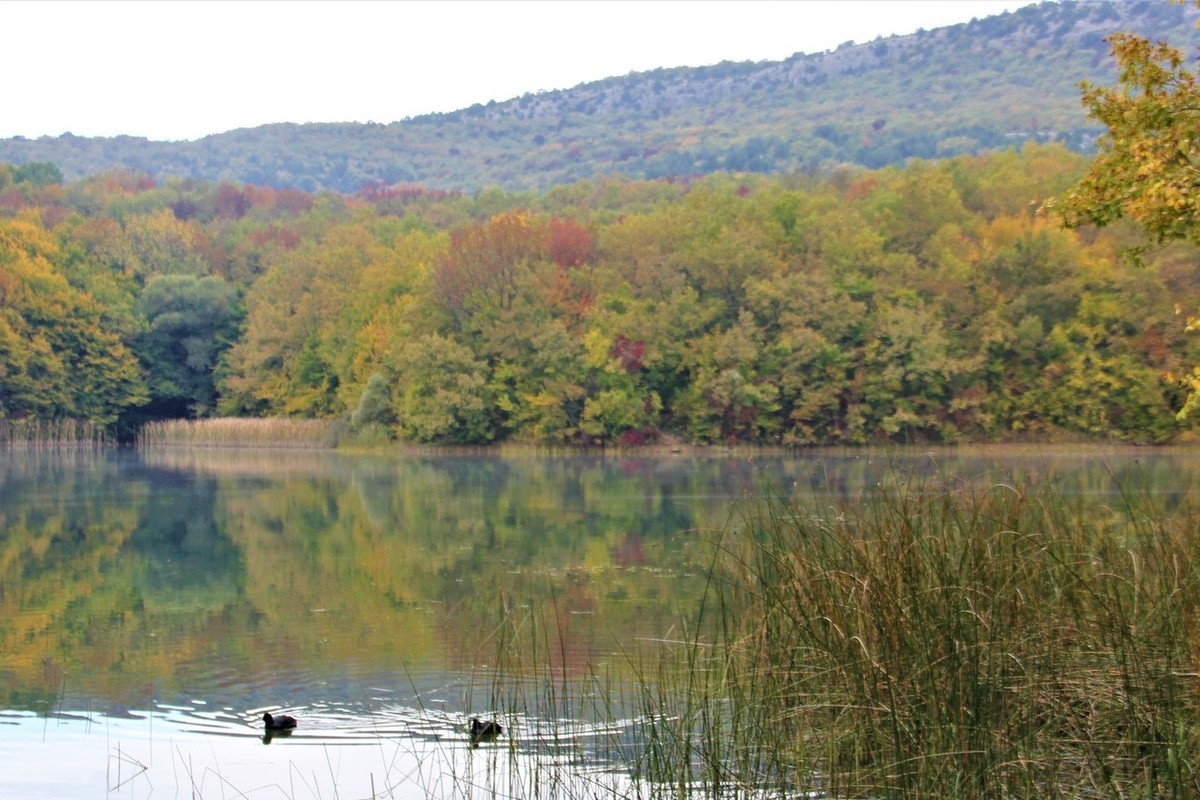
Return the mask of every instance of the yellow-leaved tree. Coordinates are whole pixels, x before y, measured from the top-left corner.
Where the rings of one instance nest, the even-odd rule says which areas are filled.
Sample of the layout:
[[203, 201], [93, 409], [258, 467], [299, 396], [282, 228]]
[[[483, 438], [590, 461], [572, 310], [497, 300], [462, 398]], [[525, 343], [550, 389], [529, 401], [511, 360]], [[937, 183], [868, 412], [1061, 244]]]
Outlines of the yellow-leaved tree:
[[[1083, 82], [1082, 101], [1090, 117], [1104, 124], [1108, 130], [1097, 141], [1099, 152], [1081, 182], [1052, 206], [1069, 228], [1090, 224], [1104, 226], [1124, 217], [1137, 223], [1145, 233], [1147, 242], [1126, 252], [1136, 262], [1150, 248], [1176, 241], [1188, 241], [1200, 245], [1200, 87], [1182, 52], [1164, 42], [1152, 42], [1136, 35], [1117, 33], [1108, 38], [1119, 69], [1117, 85], [1109, 87]], [[1200, 408], [1200, 366], [1180, 379], [1190, 393], [1179, 415], [1181, 419]], [[1188, 316], [1187, 331], [1200, 331], [1200, 318]]]

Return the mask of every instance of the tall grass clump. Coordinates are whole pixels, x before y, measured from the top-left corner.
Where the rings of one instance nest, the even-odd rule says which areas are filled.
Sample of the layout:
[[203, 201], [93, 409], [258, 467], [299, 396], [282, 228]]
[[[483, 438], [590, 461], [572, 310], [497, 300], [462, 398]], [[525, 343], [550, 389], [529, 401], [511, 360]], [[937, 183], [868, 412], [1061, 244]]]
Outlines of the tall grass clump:
[[51, 449], [82, 446], [91, 447], [102, 445], [111, 441], [111, 436], [105, 427], [86, 420], [65, 419], [57, 420], [26, 419], [0, 419], [0, 446], [15, 449]]
[[896, 797], [1193, 798], [1199, 796], [1200, 671], [1200, 526], [1185, 513], [1169, 516], [1156, 510], [1150, 496], [1126, 496], [1117, 508], [1065, 494], [1051, 485], [954, 487], [894, 477], [860, 501], [804, 507], [770, 496], [744, 511], [744, 527], [724, 537], [725, 573], [717, 591], [727, 634], [722, 689], [730, 704], [725, 725], [738, 731], [719, 760], [736, 771], [834, 797]]
[[266, 419], [250, 418], [215, 418], [194, 420], [184, 419], [152, 422], [143, 426], [138, 436], [138, 445], [144, 446], [177, 445], [223, 447], [279, 447], [316, 449], [329, 447], [330, 422], [323, 420], [277, 418]]

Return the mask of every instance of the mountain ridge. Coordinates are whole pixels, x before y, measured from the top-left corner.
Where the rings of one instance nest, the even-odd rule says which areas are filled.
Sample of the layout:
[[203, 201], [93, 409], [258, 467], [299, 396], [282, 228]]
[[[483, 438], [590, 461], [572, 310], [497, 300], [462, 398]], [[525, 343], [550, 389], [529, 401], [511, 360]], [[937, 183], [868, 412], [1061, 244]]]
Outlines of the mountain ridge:
[[117, 168], [142, 172], [158, 178], [221, 180], [311, 191], [355, 192], [367, 185], [419, 184], [430, 188], [469, 191], [495, 186], [508, 191], [535, 190], [614, 173], [633, 178], [683, 178], [719, 171], [773, 172], [818, 170], [846, 163], [874, 168], [915, 158], [936, 158], [1003, 148], [1025, 141], [1061, 141], [1075, 150], [1087, 150], [1100, 130], [1088, 123], [1079, 102], [1078, 81], [1110, 82], [1116, 78], [1104, 36], [1120, 30], [1180, 44], [1196, 43], [1196, 9], [1174, 3], [1085, 1], [1046, 2], [952, 26], [843, 45], [821, 53], [797, 53], [780, 61], [728, 61], [708, 66], [659, 68], [446, 112], [426, 114], [389, 123], [277, 123], [219, 133], [188, 141], [162, 142], [133, 136], [12, 138], [0, 140], [0, 162], [55, 162], [68, 180]]

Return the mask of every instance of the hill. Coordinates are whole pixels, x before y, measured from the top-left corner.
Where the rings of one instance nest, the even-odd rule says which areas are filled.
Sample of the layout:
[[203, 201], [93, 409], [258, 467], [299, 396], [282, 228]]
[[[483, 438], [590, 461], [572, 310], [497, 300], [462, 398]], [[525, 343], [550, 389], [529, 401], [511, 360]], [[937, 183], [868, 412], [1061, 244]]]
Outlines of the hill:
[[1149, 2], [1048, 2], [958, 25], [767, 62], [728, 62], [708, 67], [664, 69], [601, 80], [576, 87], [383, 124], [277, 124], [231, 131], [188, 142], [158, 142], [136, 137], [89, 138], [72, 136], [0, 139], [0, 163], [54, 162], [69, 180], [120, 167], [160, 177], [173, 176], [315, 191], [355, 192], [367, 184], [418, 184], [431, 188], [473, 191], [486, 186], [529, 191], [613, 173], [633, 178], [686, 177], [725, 170], [751, 172], [815, 171], [844, 162], [874, 168], [914, 158], [937, 158], [1004, 148], [1025, 141], [1057, 141], [1086, 152], [1099, 131], [1086, 120], [1079, 102], [1079, 81], [1111, 82], [1116, 78], [1104, 37], [1119, 30], [1185, 45], [1198, 42], [1195, 8], [1156, 0]]

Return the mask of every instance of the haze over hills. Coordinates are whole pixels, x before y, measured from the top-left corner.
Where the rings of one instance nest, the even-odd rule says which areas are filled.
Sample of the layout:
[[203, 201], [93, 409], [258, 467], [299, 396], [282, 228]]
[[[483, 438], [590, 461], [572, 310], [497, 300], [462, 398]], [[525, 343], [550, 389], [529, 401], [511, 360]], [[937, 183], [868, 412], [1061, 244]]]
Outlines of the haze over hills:
[[567, 90], [541, 93], [387, 124], [277, 124], [232, 131], [189, 142], [158, 142], [136, 137], [89, 138], [72, 136], [0, 139], [0, 163], [54, 162], [68, 180], [112, 169], [131, 169], [155, 176], [224, 180], [282, 188], [354, 192], [369, 184], [418, 184], [433, 188], [471, 191], [493, 185], [508, 190], [539, 189], [616, 172], [632, 178], [684, 177], [724, 170], [756, 172], [814, 171], [844, 163], [878, 167], [912, 158], [935, 158], [1008, 147], [1026, 141], [1060, 141], [1076, 151], [1091, 148], [1100, 129], [1089, 124], [1079, 103], [1079, 81], [1112, 82], [1116, 75], [1104, 37], [1121, 30], [1187, 47], [1198, 43], [1195, 7], [1154, 0], [1147, 2], [1048, 2], [963, 24], [860, 44], [846, 43], [833, 52], [795, 55], [780, 62], [728, 62], [708, 67], [664, 69], [603, 79]]

